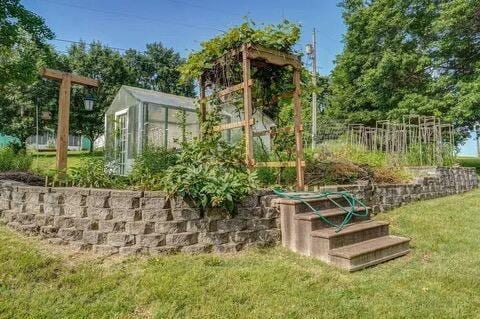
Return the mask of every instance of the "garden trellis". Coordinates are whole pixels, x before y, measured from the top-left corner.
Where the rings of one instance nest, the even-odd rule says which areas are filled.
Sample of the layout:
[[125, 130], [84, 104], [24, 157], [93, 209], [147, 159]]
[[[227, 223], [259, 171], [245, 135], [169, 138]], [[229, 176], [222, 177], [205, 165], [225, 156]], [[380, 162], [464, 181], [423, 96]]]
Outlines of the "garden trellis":
[[[297, 188], [301, 190], [304, 186], [304, 167], [301, 117], [300, 82], [301, 62], [297, 56], [287, 53], [251, 44], [244, 44], [240, 47], [232, 50], [218, 59], [209, 67], [205, 69], [200, 77], [200, 106], [201, 122], [206, 120], [208, 104], [217, 99], [217, 106], [222, 107], [229, 104], [243, 104], [243, 108], [239, 109], [242, 114], [241, 120], [237, 122], [220, 124], [213, 129], [217, 131], [229, 131], [242, 128], [245, 138], [245, 160], [249, 169], [256, 167], [273, 167], [277, 168], [290, 167], [296, 167]], [[255, 83], [252, 73], [261, 74], [263, 70], [284, 67], [291, 68], [293, 89], [287, 92], [283, 92], [276, 96], [272, 96], [270, 100], [274, 105], [281, 99], [291, 98], [293, 102], [294, 116], [293, 125], [286, 127], [267, 127], [262, 130], [258, 130], [258, 126], [255, 126], [254, 112], [257, 111], [255, 105], [257, 98], [252, 92], [252, 87], [257, 84], [257, 89], [261, 90], [262, 83]], [[254, 156], [254, 137], [268, 136], [273, 140], [281, 133], [293, 133], [295, 137], [295, 160], [285, 161], [280, 160], [276, 161], [256, 162]], [[239, 91], [243, 91], [241, 99], [234, 100]], [[264, 108], [264, 104], [256, 107]]]
[[355, 145], [360, 145], [371, 151], [381, 151], [399, 157], [416, 155], [420, 165], [445, 165], [445, 160], [453, 155], [455, 142], [454, 137], [454, 130], [452, 124], [444, 123], [437, 117], [431, 116], [408, 115], [403, 117], [402, 123], [387, 120], [377, 121], [375, 127], [369, 127], [362, 124], [349, 124], [348, 129], [347, 138], [349, 143]]

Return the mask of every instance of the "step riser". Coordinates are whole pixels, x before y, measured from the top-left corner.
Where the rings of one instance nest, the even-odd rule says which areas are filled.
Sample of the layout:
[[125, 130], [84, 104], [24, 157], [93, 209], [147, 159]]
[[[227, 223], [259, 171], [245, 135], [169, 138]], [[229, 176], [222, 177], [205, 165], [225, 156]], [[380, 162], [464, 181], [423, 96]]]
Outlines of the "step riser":
[[[327, 199], [320, 199], [322, 200], [314, 201], [310, 201], [308, 202], [310, 206], [311, 206], [317, 210], [322, 210], [335, 208], [339, 207], [334, 204], [334, 203]], [[301, 203], [296, 205], [290, 205], [296, 207], [296, 213], [304, 213], [312, 211], [310, 207], [309, 207], [305, 204]], [[344, 207], [348, 207], [351, 205], [343, 198], [339, 198], [341, 199], [335, 199], [335, 203], [336, 201], [340, 206]]]
[[294, 238], [294, 216], [295, 214], [294, 209], [291, 208], [295, 206], [285, 205], [280, 205], [280, 214], [281, 234], [282, 246], [291, 250], [295, 251], [293, 242]]
[[389, 229], [388, 225], [379, 225], [378, 227], [367, 229], [362, 230], [352, 233], [346, 233], [344, 236], [340, 231], [339, 236], [329, 238], [311, 237], [311, 255], [315, 257], [328, 262], [330, 259], [329, 250], [357, 243], [376, 238], [386, 236], [389, 234]]
[[[312, 230], [316, 230], [333, 227], [320, 219], [316, 219], [311, 221], [312, 225]], [[345, 215], [341, 215], [339, 216], [327, 217], [327, 220], [336, 225], [340, 224], [344, 221]], [[350, 224], [356, 222], [369, 220], [370, 218], [369, 216], [361, 217], [353, 216], [348, 224]]]
[[[320, 219], [312, 220], [296, 220], [292, 211], [293, 210], [281, 210], [282, 245], [287, 248], [291, 249], [293, 251], [303, 255], [311, 255], [311, 245], [312, 243], [311, 232], [319, 229], [332, 227]], [[340, 224], [343, 220], [344, 216], [334, 216], [327, 219], [336, 224]], [[366, 220], [370, 217], [359, 218], [354, 216], [350, 222], [350, 223], [362, 220]]]
[[345, 246], [376, 238], [389, 235], [389, 228], [388, 224], [386, 225], [382, 225], [378, 227], [373, 228], [364, 230], [358, 232], [347, 234], [343, 236], [334, 237], [329, 240], [329, 245], [330, 245], [329, 249], [333, 249]]
[[334, 265], [350, 271], [356, 271], [368, 267], [402, 256], [406, 254], [410, 251], [409, 246], [409, 242], [405, 242], [399, 244], [375, 251], [349, 259], [337, 256], [330, 256], [330, 263]]

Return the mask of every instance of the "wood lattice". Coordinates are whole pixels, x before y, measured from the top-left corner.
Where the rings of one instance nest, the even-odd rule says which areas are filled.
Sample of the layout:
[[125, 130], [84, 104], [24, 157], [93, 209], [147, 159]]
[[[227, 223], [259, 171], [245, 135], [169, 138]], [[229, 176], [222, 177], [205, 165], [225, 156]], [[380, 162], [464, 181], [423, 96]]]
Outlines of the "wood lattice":
[[[215, 130], [220, 131], [236, 128], [243, 127], [245, 136], [245, 152], [246, 156], [245, 160], [248, 168], [252, 169], [255, 167], [296, 167], [296, 188], [303, 191], [304, 185], [304, 171], [305, 163], [303, 159], [303, 148], [302, 133], [303, 129], [301, 121], [301, 102], [300, 98], [301, 90], [300, 76], [301, 68], [301, 63], [299, 57], [286, 53], [250, 44], [244, 44], [239, 48], [232, 50], [229, 54], [234, 58], [241, 62], [242, 68], [242, 82], [231, 85], [215, 94], [225, 100], [230, 94], [243, 90], [243, 94], [244, 120], [236, 123], [230, 123], [217, 126]], [[293, 80], [294, 88], [293, 92], [285, 92], [279, 95], [278, 98], [283, 98], [292, 97], [294, 106], [294, 125], [286, 128], [276, 128], [259, 132], [254, 132], [252, 128], [254, 122], [252, 104], [252, 90], [253, 80], [251, 77], [251, 69], [252, 65], [259, 66], [265, 66], [272, 65], [278, 67], [287, 67], [289, 66], [293, 68]], [[253, 141], [254, 136], [268, 135], [273, 136], [279, 132], [280, 129], [286, 132], [291, 131], [295, 134], [295, 151], [296, 157], [295, 161], [285, 162], [255, 162], [254, 158]], [[210, 69], [204, 71], [199, 80], [200, 84], [200, 117], [202, 122], [205, 121], [207, 100], [206, 91], [208, 85], [206, 79], [213, 76]], [[224, 59], [220, 58], [213, 66], [222, 68], [224, 64]]]

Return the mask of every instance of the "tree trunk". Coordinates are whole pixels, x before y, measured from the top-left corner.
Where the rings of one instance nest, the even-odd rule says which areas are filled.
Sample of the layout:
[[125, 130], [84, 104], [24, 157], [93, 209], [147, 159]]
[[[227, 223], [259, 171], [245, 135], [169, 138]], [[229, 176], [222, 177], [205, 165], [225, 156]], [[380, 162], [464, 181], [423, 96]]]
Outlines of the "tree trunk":
[[94, 141], [95, 139], [91, 137], [88, 137], [89, 141], [90, 141], [89, 152], [90, 154], [93, 153], [94, 149]]
[[26, 153], [27, 147], [27, 141], [28, 137], [21, 137], [19, 138], [20, 142], [20, 145], [18, 146], [20, 146], [18, 151], [21, 152], [22, 152]]

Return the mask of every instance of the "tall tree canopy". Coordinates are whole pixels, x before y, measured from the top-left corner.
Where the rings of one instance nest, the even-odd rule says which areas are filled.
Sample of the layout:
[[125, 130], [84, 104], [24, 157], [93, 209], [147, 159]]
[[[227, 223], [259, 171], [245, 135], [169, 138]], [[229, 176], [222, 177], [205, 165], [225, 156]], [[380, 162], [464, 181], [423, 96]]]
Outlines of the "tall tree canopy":
[[373, 124], [376, 120], [401, 118], [404, 114], [436, 115], [453, 122], [460, 127], [471, 127], [480, 117], [480, 54], [480, 2], [476, 0], [371, 0], [344, 0], [341, 5], [347, 29], [344, 39], [345, 44], [344, 51], [337, 57], [336, 66], [332, 75], [332, 95], [330, 103], [330, 113], [354, 122]]
[[0, 0], [0, 134], [10, 135], [18, 138], [24, 146], [27, 138], [35, 132], [35, 110], [33, 94], [38, 78], [38, 67], [54, 58], [55, 54], [45, 42], [54, 36], [48, 28], [41, 17], [25, 9], [18, 0]]
[[53, 33], [45, 24], [43, 19], [34, 13], [26, 9], [21, 5], [19, 0], [0, 0], [0, 87], [7, 84], [18, 83], [31, 83], [37, 71], [38, 62], [45, 53], [46, 46], [46, 40], [53, 38]]
[[140, 52], [132, 49], [127, 51], [124, 56], [125, 61], [127, 66], [130, 71], [130, 81], [137, 86], [148, 89], [185, 96], [194, 97], [195, 93], [193, 81], [180, 82], [180, 73], [177, 68], [186, 62], [181, 58], [179, 54], [172, 49], [164, 47], [161, 43], [155, 42], [156, 43], [147, 44], [145, 52]]

